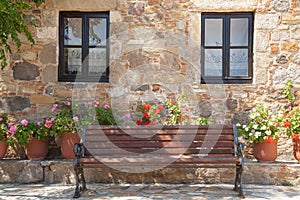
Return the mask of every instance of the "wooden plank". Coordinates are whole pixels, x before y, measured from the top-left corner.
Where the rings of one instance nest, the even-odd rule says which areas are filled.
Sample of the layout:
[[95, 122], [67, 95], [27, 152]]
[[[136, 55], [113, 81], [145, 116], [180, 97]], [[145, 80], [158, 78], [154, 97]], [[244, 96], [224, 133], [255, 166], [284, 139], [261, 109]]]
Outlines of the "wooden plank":
[[[191, 138], [185, 137], [183, 136], [178, 138], [173, 135], [157, 135], [150, 137], [145, 138], [143, 137], [134, 137], [126, 135], [96, 135], [92, 134], [94, 135], [88, 135], [87, 139], [86, 137], [86, 142], [93, 141], [97, 141], [101, 142], [109, 140], [108, 139], [113, 142], [116, 141], [120, 141], [124, 142], [129, 141], [171, 141], [180, 139], [181, 141], [186, 140], [191, 140]], [[228, 141], [232, 141], [234, 140], [234, 136], [233, 135], [229, 135], [213, 136], [212, 135], [200, 136], [196, 135], [193, 140], [197, 140], [201, 141], [205, 140], [209, 140], [216, 141], [214, 140]]]
[[101, 164], [110, 165], [131, 166], [152, 165], [152, 166], [165, 165], [174, 165], [195, 164], [220, 164], [218, 165], [225, 164], [234, 164], [239, 163], [238, 159], [234, 157], [212, 157], [214, 158], [208, 157], [184, 157], [180, 158], [173, 162], [172, 163], [168, 162], [169, 160], [161, 157], [157, 157], [153, 156], [152, 158], [127, 158], [107, 157], [89, 158], [83, 158], [79, 159], [79, 163], [82, 164], [91, 164], [96, 163]]
[[[110, 149], [87, 149], [91, 152], [96, 155], [110, 155], [114, 154], [119, 155], [126, 155], [127, 153], [127, 151], [135, 153], [142, 153], [140, 154], [147, 153], [157, 151], [157, 149], [131, 149], [127, 148], [129, 149], [114, 149], [113, 151]], [[172, 155], [177, 154], [198, 154], [202, 152], [198, 149], [192, 149], [170, 148], [168, 149], [164, 149], [159, 152], [162, 154], [168, 154]], [[226, 149], [211, 149], [210, 148], [209, 153], [214, 154], [227, 154], [234, 155], [234, 153], [235, 153], [233, 148], [230, 148]]]
[[100, 143], [96, 141], [94, 142], [88, 142], [85, 146], [88, 148], [110, 149], [115, 148], [154, 148], [152, 149], [161, 148], [187, 148], [185, 147], [195, 148], [200, 147], [198, 148], [204, 147], [208, 147], [212, 148], [212, 147], [216, 148], [220, 147], [227, 148], [233, 148], [234, 146], [234, 142], [230, 141], [224, 141], [213, 142], [209, 141], [205, 142], [199, 141], [201, 142], [195, 141], [197, 142], [188, 142], [184, 141], [180, 142], [181, 141], [175, 142], [158, 142], [152, 141], [154, 142], [148, 141], [140, 141], [124, 143], [120, 142], [116, 143]]

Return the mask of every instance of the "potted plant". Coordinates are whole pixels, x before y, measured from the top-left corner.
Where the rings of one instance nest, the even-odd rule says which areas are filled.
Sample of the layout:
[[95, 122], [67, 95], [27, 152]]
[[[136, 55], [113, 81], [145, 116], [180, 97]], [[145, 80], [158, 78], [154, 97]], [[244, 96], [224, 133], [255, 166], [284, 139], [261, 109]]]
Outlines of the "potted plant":
[[0, 159], [1, 159], [5, 156], [7, 149], [7, 145], [8, 141], [10, 138], [7, 139], [8, 135], [7, 136], [8, 128], [8, 117], [6, 115], [2, 114], [1, 116], [0, 114]]
[[73, 149], [74, 144], [80, 142], [80, 137], [78, 133], [82, 131], [83, 126], [91, 124], [94, 120], [95, 106], [99, 105], [96, 101], [85, 104], [71, 103], [73, 102], [69, 101], [65, 103], [55, 103], [52, 108], [53, 116], [48, 118], [46, 121], [46, 123], [49, 128], [49, 132], [51, 136], [60, 136], [61, 142], [61, 152], [64, 158], [69, 159], [73, 159], [75, 155]]
[[300, 108], [298, 107], [293, 107], [289, 112], [285, 113], [282, 124], [283, 128], [283, 130], [287, 135], [287, 136], [292, 138], [293, 146], [293, 154], [295, 159], [299, 162], [300, 162], [300, 140], [299, 136], [300, 130]]
[[48, 135], [47, 131], [43, 131], [43, 127], [41, 123], [40, 122], [34, 123], [36, 122], [30, 122], [26, 119], [22, 119], [19, 123], [14, 124], [10, 124], [8, 132], [8, 134], [12, 136], [18, 143], [20, 145], [24, 147], [26, 156], [31, 160], [40, 160], [44, 159], [47, 155], [48, 151]]
[[237, 126], [239, 135], [244, 137], [247, 140], [253, 143], [253, 154], [255, 158], [259, 161], [275, 161], [277, 157], [277, 143], [279, 136], [280, 131], [279, 126], [280, 121], [276, 114], [270, 112], [269, 108], [259, 103], [249, 114], [249, 123], [244, 125], [236, 124]]
[[300, 162], [300, 140], [299, 136], [300, 130], [300, 108], [298, 104], [297, 106], [296, 98], [293, 89], [293, 82], [294, 81], [290, 80], [285, 84], [285, 86], [282, 92], [288, 100], [288, 104], [285, 108], [282, 123], [283, 130], [284, 132], [287, 136], [292, 138], [293, 150], [293, 155], [295, 159], [299, 162]]

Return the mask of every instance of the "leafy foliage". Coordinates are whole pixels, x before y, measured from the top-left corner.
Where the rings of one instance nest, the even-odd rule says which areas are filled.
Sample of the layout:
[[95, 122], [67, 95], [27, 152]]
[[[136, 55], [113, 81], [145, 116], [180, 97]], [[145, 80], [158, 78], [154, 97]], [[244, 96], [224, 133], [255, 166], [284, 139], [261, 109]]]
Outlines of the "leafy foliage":
[[11, 40], [19, 49], [21, 46], [21, 42], [18, 35], [24, 33], [27, 39], [32, 43], [34, 43], [34, 39], [33, 39], [31, 34], [28, 29], [28, 24], [26, 24], [26, 17], [25, 12], [31, 9], [31, 2], [38, 6], [46, 0], [27, 0], [29, 1], [21, 0], [0, 0], [0, 22], [1, 20], [0, 29], [0, 59], [1, 69], [4, 69], [7, 65], [6, 53], [12, 53], [11, 46]]

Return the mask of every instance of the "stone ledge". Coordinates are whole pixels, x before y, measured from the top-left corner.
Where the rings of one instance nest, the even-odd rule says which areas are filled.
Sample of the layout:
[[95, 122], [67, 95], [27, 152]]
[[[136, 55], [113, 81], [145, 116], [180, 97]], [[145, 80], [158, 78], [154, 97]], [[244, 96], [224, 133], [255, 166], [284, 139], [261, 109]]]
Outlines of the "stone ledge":
[[[235, 174], [235, 168], [202, 168], [198, 167], [182, 168], [166, 168], [159, 170], [142, 174], [121, 172], [107, 167], [93, 169], [89, 168], [85, 169], [85, 174], [87, 182], [94, 183], [94, 182], [101, 183], [189, 183], [193, 184], [200, 183], [233, 183]], [[39, 161], [21, 160], [3, 159], [0, 163], [0, 170], [1, 176], [0, 183], [54, 183], [75, 184], [75, 178], [72, 160], [49, 160]], [[246, 162], [244, 166], [244, 170], [242, 178], [243, 183], [254, 184], [288, 185], [300, 185], [300, 164], [293, 162], [278, 161], [273, 163]]]

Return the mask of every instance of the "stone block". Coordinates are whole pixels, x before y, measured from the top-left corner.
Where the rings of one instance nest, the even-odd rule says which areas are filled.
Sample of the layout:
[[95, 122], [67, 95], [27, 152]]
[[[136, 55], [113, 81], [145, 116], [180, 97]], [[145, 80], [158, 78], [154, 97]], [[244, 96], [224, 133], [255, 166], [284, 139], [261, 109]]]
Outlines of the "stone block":
[[27, 160], [20, 161], [14, 160], [2, 160], [0, 169], [1, 175], [1, 183], [32, 183], [43, 182], [43, 169], [39, 162], [31, 162]]
[[283, 51], [296, 52], [299, 50], [298, 42], [283, 42], [281, 46], [281, 50]]
[[58, 71], [57, 66], [53, 65], [49, 65], [45, 66], [45, 67], [41, 73], [42, 81], [43, 83], [56, 82], [57, 82], [58, 76], [57, 78]]
[[56, 44], [54, 43], [50, 43], [45, 45], [44, 45], [39, 56], [40, 58], [40, 62], [44, 64], [56, 64], [57, 57], [56, 52], [57, 52], [56, 49]]
[[42, 95], [36, 94], [34, 94], [30, 96], [30, 103], [33, 104], [53, 104], [55, 102], [55, 98], [51, 96]]
[[118, 11], [110, 11], [110, 22], [113, 23], [118, 23], [122, 22], [122, 17], [120, 12]]
[[114, 10], [112, 9], [116, 8], [117, 4], [120, 0], [101, 0], [101, 3], [99, 3], [99, 0], [92, 0], [86, 1], [83, 5], [82, 0], [72, 0], [72, 2], [67, 1], [55, 0], [51, 2], [53, 2], [53, 7], [59, 10], [73, 10], [92, 11], [101, 11]]
[[279, 14], [271, 14], [259, 13], [261, 14], [256, 14], [255, 19], [255, 28], [258, 29], [262, 29], [271, 30], [276, 28], [279, 23]]
[[14, 96], [10, 97], [2, 97], [0, 100], [0, 111], [5, 113], [6, 112], [13, 112], [22, 111], [27, 108], [30, 108], [30, 101], [28, 97]]
[[144, 13], [145, 9], [145, 3], [141, 1], [137, 1], [139, 2], [131, 3], [129, 6], [128, 10], [128, 14], [130, 14], [140, 16]]
[[0, 82], [0, 92], [3, 93], [16, 93], [17, 88], [17, 84], [16, 83], [4, 82]]
[[270, 8], [275, 10], [279, 12], [286, 12], [288, 11], [290, 7], [290, 3], [289, 0], [274, 0], [270, 2]]
[[40, 27], [36, 29], [37, 31], [37, 38], [41, 40], [43, 40], [56, 39], [57, 37], [57, 28], [55, 27]]
[[19, 80], [34, 80], [40, 75], [39, 72], [39, 67], [33, 64], [26, 62], [19, 62], [21, 63], [16, 63], [13, 67], [13, 75], [14, 79]]

